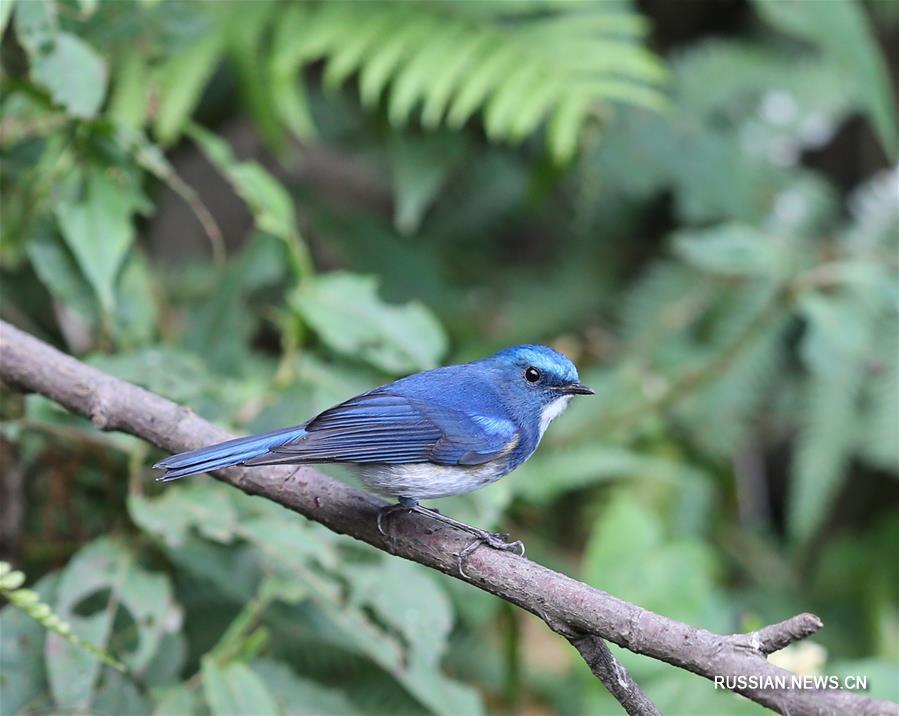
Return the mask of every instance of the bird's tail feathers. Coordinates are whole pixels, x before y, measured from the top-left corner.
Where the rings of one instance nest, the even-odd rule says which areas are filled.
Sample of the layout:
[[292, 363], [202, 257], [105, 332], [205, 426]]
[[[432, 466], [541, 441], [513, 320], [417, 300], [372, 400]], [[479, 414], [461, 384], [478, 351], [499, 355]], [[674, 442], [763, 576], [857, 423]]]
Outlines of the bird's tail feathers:
[[304, 426], [296, 426], [267, 433], [236, 439], [199, 449], [174, 455], [159, 462], [153, 466], [167, 471], [158, 479], [164, 482], [190, 475], [242, 464], [253, 458], [259, 457], [273, 449], [300, 438], [306, 433]]

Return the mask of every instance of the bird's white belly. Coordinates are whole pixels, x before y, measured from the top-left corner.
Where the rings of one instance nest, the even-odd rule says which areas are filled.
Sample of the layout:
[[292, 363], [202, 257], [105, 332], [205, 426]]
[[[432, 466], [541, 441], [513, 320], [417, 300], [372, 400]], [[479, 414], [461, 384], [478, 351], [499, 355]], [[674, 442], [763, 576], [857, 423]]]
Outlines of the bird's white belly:
[[373, 493], [389, 498], [406, 497], [418, 500], [452, 496], [469, 492], [478, 489], [494, 482], [506, 474], [503, 464], [492, 462], [481, 465], [471, 466], [448, 466], [429, 463], [418, 463], [391, 465], [387, 464], [368, 464], [359, 467], [359, 476], [366, 488]]
[[[417, 500], [439, 498], [467, 493], [488, 485], [503, 477], [508, 471], [508, 463], [499, 459], [482, 465], [466, 466], [450, 466], [427, 463], [393, 464], [366, 464], [358, 466], [358, 475], [368, 491], [389, 498], [405, 497]], [[544, 407], [540, 418], [539, 433], [540, 438], [553, 420], [564, 412], [572, 396], [562, 396]], [[509, 448], [514, 447], [514, 441]]]

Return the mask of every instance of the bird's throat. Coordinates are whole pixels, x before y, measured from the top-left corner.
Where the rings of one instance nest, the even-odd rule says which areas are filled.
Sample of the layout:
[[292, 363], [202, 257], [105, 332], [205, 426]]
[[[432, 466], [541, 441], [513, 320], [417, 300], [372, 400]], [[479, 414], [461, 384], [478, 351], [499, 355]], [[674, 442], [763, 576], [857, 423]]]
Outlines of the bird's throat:
[[545, 406], [542, 411], [540, 423], [540, 436], [541, 438], [548, 427], [553, 420], [564, 412], [568, 406], [571, 396], [561, 396]]

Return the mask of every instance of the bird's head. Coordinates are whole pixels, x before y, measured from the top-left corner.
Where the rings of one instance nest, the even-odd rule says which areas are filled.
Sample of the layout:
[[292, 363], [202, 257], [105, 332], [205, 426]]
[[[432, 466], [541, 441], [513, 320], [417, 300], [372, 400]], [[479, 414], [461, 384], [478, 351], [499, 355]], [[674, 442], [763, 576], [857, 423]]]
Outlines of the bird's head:
[[533, 344], [516, 346], [505, 349], [484, 360], [497, 372], [505, 393], [516, 403], [516, 408], [526, 409], [538, 420], [541, 435], [552, 420], [564, 411], [572, 395], [592, 395], [594, 391], [580, 383], [577, 368], [567, 356], [547, 346]]

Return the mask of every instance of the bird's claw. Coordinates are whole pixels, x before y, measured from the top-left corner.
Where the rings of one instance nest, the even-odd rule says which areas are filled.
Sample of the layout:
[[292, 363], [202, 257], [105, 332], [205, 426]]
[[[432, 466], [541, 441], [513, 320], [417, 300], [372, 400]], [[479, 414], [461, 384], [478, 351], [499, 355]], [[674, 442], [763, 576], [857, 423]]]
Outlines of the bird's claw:
[[458, 569], [461, 576], [469, 578], [464, 569], [464, 561], [482, 544], [501, 551], [515, 551], [521, 556], [525, 556], [525, 546], [521, 540], [508, 541], [510, 537], [510, 533], [492, 533], [467, 525], [456, 520], [442, 515], [434, 509], [421, 507], [416, 501], [411, 498], [399, 497], [399, 503], [382, 507], [377, 514], [377, 527], [380, 534], [387, 538], [388, 548], [393, 553], [393, 540], [384, 527], [384, 519], [397, 512], [416, 512], [449, 525], [456, 529], [466, 531], [476, 538], [457, 554]]
[[377, 514], [377, 529], [382, 536], [389, 537], [389, 536], [384, 528], [383, 520], [396, 512], [401, 512], [410, 511], [407, 506], [400, 504], [393, 504], [382, 507]]
[[461, 576], [468, 578], [469, 576], [464, 569], [464, 562], [480, 545], [484, 544], [494, 549], [502, 551], [517, 551], [519, 556], [524, 557], [525, 553], [525, 548], [524, 544], [521, 540], [507, 541], [510, 537], [510, 533], [493, 533], [485, 532], [479, 535], [457, 555], [457, 560], [459, 572]]

